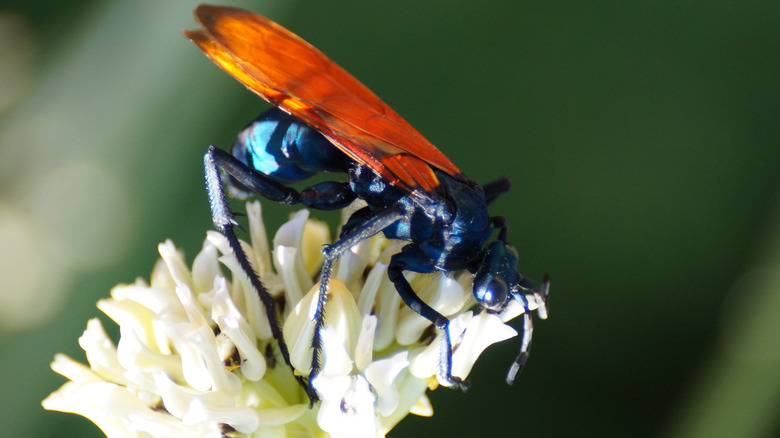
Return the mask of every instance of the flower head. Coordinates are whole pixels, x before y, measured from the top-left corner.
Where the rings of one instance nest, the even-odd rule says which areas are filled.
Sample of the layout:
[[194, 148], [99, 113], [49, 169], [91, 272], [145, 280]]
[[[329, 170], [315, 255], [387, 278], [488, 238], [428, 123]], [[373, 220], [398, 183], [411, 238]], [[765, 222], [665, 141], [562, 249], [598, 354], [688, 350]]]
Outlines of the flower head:
[[[408, 414], [433, 415], [425, 390], [436, 386], [440, 342], [429, 322], [404, 305], [386, 274], [389, 258], [404, 245], [378, 235], [360, 243], [339, 259], [331, 279], [323, 333], [323, 371], [311, 382], [323, 401], [309, 409], [308, 398], [282, 360], [261, 303], [221, 234], [211, 231], [189, 269], [180, 253], [169, 240], [159, 246], [160, 257], [149, 282], [139, 279], [134, 284], [116, 286], [97, 306], [121, 327], [118, 344], [111, 342], [98, 319], [90, 320], [79, 342], [86, 354], [89, 367], [58, 354], [51, 367], [70, 380], [42, 402], [46, 409], [75, 413], [89, 418], [110, 437], [199, 437], [289, 435], [351, 437], [382, 436]], [[321, 260], [321, 247], [331, 239], [326, 224], [308, 219], [309, 211], [301, 210], [277, 231], [270, 252], [258, 202], [247, 204], [251, 242], [244, 248], [271, 294], [282, 304], [284, 337], [289, 347], [291, 361], [298, 374], [309, 375], [317, 287], [315, 280]], [[472, 311], [471, 274], [406, 274], [417, 294], [451, 321], [450, 332], [454, 346], [452, 374], [465, 379], [483, 348], [517, 334], [505, 322], [524, 311], [523, 306], [510, 306], [500, 314]], [[529, 295], [530, 309], [542, 305]]]

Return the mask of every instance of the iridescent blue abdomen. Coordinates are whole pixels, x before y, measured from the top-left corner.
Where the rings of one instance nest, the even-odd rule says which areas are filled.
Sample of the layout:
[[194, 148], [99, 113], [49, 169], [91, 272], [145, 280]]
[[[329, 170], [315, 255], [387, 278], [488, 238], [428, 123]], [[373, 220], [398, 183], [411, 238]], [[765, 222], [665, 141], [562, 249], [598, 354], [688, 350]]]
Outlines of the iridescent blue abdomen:
[[264, 113], [241, 132], [233, 146], [232, 153], [236, 158], [258, 171], [282, 183], [287, 183], [300, 181], [319, 172], [347, 172], [350, 159], [321, 134], [278, 108], [274, 108]]

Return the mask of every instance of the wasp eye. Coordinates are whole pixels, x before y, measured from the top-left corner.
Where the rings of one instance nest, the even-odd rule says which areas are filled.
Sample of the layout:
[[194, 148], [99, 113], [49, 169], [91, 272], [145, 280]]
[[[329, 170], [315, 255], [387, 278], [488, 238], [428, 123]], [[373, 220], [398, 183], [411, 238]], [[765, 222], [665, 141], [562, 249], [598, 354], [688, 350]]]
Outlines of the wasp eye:
[[492, 310], [498, 310], [506, 301], [508, 294], [508, 290], [506, 282], [502, 279], [497, 277], [493, 277], [488, 282], [478, 285], [475, 284], [475, 288], [474, 293], [475, 297], [482, 307]]

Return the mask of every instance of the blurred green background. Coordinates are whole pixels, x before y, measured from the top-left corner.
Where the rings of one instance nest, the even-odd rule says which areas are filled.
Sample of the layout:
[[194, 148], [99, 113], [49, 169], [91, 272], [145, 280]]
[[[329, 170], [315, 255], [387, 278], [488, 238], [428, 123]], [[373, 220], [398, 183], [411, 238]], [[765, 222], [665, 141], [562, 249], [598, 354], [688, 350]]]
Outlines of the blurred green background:
[[[506, 387], [502, 378], [518, 346], [512, 341], [489, 350], [475, 369], [469, 394], [443, 390], [433, 392], [434, 418], [407, 418], [390, 436], [644, 436], [763, 437], [780, 435], [780, 32], [780, 1], [586, 2], [429, 1], [357, 2], [256, 1], [231, 2], [276, 19], [317, 46], [375, 91], [473, 178], [483, 183], [503, 174], [511, 178], [514, 188], [491, 208], [509, 218], [511, 239], [521, 252], [520, 271], [537, 280], [546, 272], [553, 276], [550, 320], [537, 322], [532, 359], [514, 387]], [[115, 284], [148, 276], [156, 257], [156, 245], [168, 237], [194, 255], [211, 223], [202, 181], [201, 156], [208, 144], [229, 147], [237, 131], [268, 106], [208, 61], [179, 31], [195, 26], [190, 14], [195, 1], [0, 1], [0, 421], [4, 436], [102, 436], [99, 430], [78, 416], [43, 411], [39, 401], [65, 381], [47, 368], [56, 351], [84, 360], [77, 341], [89, 318], [100, 314], [94, 305]], [[265, 204], [270, 226], [277, 226], [293, 210]]]

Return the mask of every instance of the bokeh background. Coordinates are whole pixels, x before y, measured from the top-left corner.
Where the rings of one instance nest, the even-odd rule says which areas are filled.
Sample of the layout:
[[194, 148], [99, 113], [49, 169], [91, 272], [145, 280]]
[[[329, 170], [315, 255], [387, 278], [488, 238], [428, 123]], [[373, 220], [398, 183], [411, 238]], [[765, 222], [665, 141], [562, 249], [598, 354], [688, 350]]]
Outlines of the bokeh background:
[[[256, 0], [231, 3], [268, 15], [315, 44], [373, 89], [474, 179], [485, 182], [505, 174], [514, 186], [491, 210], [509, 217], [511, 239], [521, 252], [520, 271], [537, 280], [546, 272], [553, 278], [550, 320], [537, 322], [532, 357], [515, 387], [506, 387], [502, 378], [518, 346], [512, 341], [488, 351], [472, 374], [473, 389], [467, 394], [444, 390], [433, 392], [434, 418], [408, 418], [390, 436], [503, 436], [757, 437], [780, 436], [780, 39], [780, 1], [585, 2], [472, 1], [314, 2]], [[5, 436], [103, 436], [97, 428], [81, 417], [43, 411], [39, 401], [65, 381], [47, 368], [56, 351], [84, 359], [77, 341], [89, 318], [100, 314], [93, 304], [117, 283], [148, 275], [155, 261], [157, 243], [169, 238], [194, 255], [211, 224], [202, 182], [201, 157], [209, 143], [229, 147], [236, 132], [268, 106], [213, 65], [179, 31], [193, 26], [193, 1], [0, 0], [0, 404], [0, 422]], [[268, 205], [265, 211], [271, 226], [278, 225], [292, 210]]]

